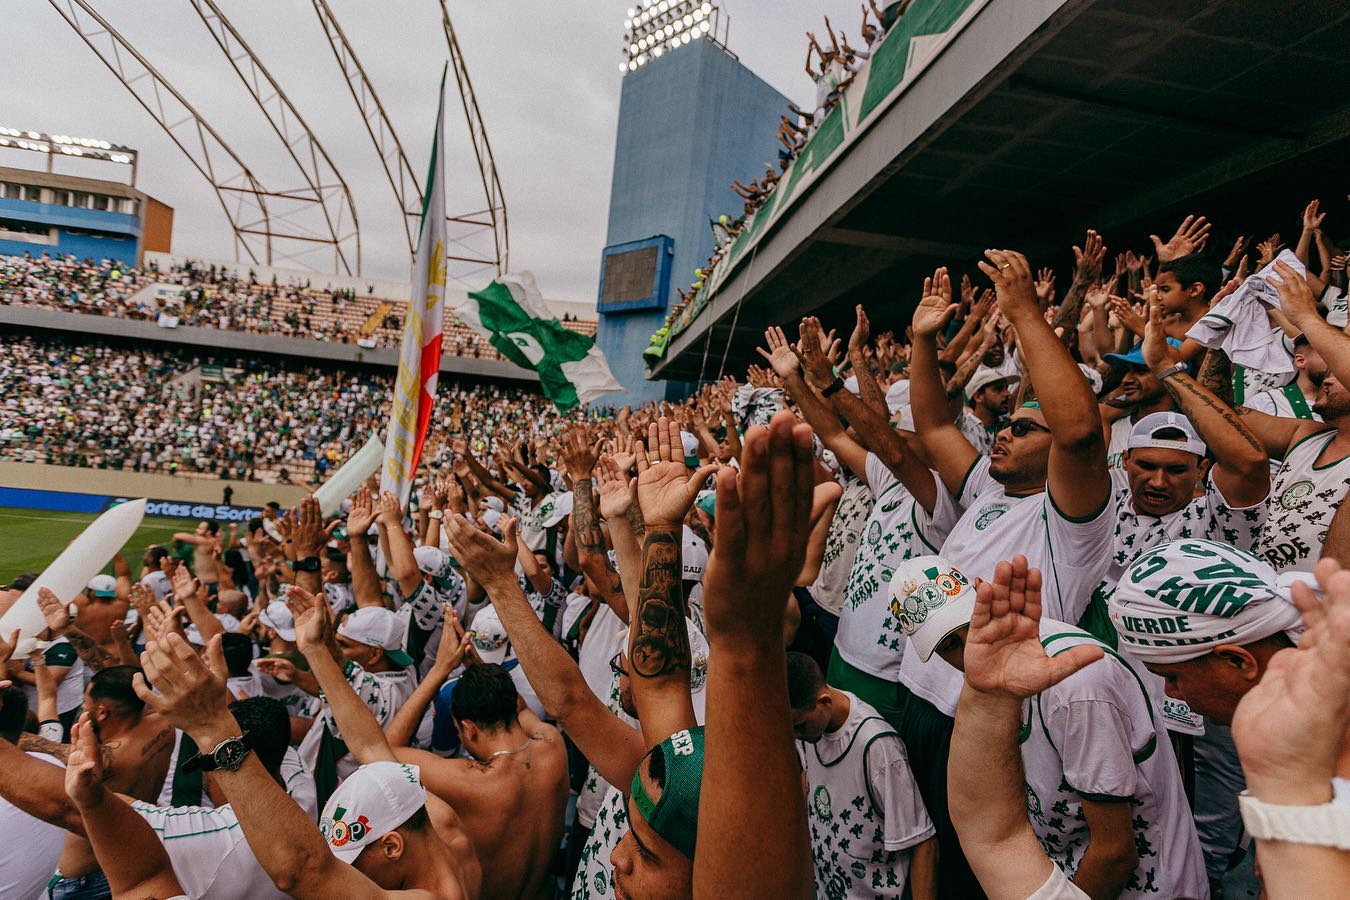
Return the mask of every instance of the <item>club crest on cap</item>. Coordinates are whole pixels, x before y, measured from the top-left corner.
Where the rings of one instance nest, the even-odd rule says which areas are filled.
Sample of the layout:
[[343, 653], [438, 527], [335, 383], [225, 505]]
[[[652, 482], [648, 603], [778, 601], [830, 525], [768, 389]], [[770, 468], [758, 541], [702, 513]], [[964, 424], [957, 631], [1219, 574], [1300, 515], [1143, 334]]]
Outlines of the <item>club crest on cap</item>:
[[945, 571], [936, 567], [931, 567], [922, 571], [927, 580], [919, 582], [915, 579], [907, 579], [900, 585], [901, 593], [892, 597], [890, 607], [905, 633], [912, 635], [928, 618], [930, 614], [943, 606], [951, 599], [959, 595], [970, 584], [965, 576], [953, 567]]

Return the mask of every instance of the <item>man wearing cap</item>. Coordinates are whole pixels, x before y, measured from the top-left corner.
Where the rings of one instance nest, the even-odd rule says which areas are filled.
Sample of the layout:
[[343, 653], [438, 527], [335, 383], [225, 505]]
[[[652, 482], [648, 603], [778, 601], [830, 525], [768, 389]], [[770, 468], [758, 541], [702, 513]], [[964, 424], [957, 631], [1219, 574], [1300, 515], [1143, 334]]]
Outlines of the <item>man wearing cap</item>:
[[1011, 388], [1019, 377], [986, 365], [981, 365], [973, 374], [964, 391], [966, 400], [957, 423], [962, 433], [981, 455], [986, 455], [992, 450], [998, 427], [1008, 415], [1012, 398]]
[[1297, 374], [1294, 380], [1282, 387], [1245, 397], [1241, 405], [1248, 409], [1278, 417], [1322, 421], [1321, 416], [1313, 409], [1320, 387], [1328, 372], [1329, 368], [1319, 352], [1311, 346], [1306, 334], [1301, 334], [1293, 340], [1294, 349], [1293, 362]]
[[416, 767], [396, 763], [373, 719], [366, 718], [364, 738], [384, 744], [383, 757], [355, 770], [325, 804], [318, 828], [286, 794], [261, 762], [226, 705], [223, 684], [176, 634], [147, 649], [145, 677], [138, 679], [137, 692], [146, 703], [192, 737], [199, 747], [207, 747], [215, 765], [211, 778], [224, 794], [256, 858], [281, 893], [294, 897], [363, 897], [411, 894], [455, 898], [478, 896], [478, 872], [471, 846], [464, 840], [452, 810], [429, 799]]
[[[1082, 630], [1048, 617], [1041, 617], [1038, 631], [1049, 658], [1081, 645], [1100, 647], [1108, 657], [1031, 696], [1023, 704], [1023, 735], [1019, 736], [1032, 825], [1046, 853], [1089, 896], [1140, 898], [1152, 896], [1201, 898], [1209, 892], [1200, 850], [1177, 763], [1162, 718], [1130, 663]], [[927, 666], [937, 657], [958, 671], [964, 671], [964, 647], [977, 597], [971, 578], [940, 555], [908, 560], [896, 573], [891, 585], [892, 609], [910, 640], [910, 650]], [[1041, 575], [1020, 554], [1011, 562], [1012, 581], [1038, 586]]]
[[818, 892], [833, 897], [937, 897], [937, 835], [913, 779], [902, 740], [877, 711], [853, 694], [828, 686], [816, 662], [805, 654], [793, 652], [787, 655], [788, 689], [798, 754], [802, 762]]
[[[327, 649], [342, 666], [345, 679], [370, 710], [382, 727], [388, 724], [417, 687], [412, 660], [402, 649], [406, 625], [396, 613], [381, 607], [361, 607], [337, 627], [335, 639]], [[353, 772], [358, 763], [350, 755], [333, 715], [330, 700], [326, 698], [300, 748], [302, 760], [314, 774], [321, 801], [327, 799], [339, 780]]]
[[1135, 423], [1125, 446], [1123, 468], [1112, 471], [1115, 528], [1110, 568], [1093, 597], [1093, 609], [1081, 624], [1093, 633], [1113, 644], [1104, 598], [1137, 556], [1158, 545], [1174, 538], [1209, 538], [1250, 550], [1255, 546], [1266, 518], [1270, 482], [1268, 459], [1262, 446], [1238, 415], [1188, 374], [1176, 349], [1162, 340], [1162, 306], [1154, 300], [1141, 349], [1147, 368], [1180, 410], [1149, 413]]
[[[1154, 369], [1145, 360], [1143, 343], [1139, 342], [1126, 353], [1106, 353], [1103, 357], [1108, 363], [1125, 369], [1118, 396], [1100, 405], [1103, 421], [1107, 423], [1106, 428], [1108, 465], [1113, 469], [1120, 468], [1133, 426], [1142, 418], [1153, 413], [1173, 410], [1176, 406], [1173, 398], [1158, 379]], [[1181, 348], [1181, 341], [1167, 337], [1167, 343], [1173, 348]]]

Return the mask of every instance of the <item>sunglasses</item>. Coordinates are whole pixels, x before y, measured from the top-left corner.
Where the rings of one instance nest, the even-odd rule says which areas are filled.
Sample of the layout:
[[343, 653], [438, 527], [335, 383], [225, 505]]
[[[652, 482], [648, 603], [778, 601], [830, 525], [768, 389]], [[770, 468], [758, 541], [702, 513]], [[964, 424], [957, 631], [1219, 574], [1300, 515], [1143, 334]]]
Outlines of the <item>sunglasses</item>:
[[613, 675], [626, 675], [627, 672], [623, 665], [623, 651], [621, 650], [613, 656], [609, 662], [609, 666]]
[[1049, 433], [1050, 429], [1047, 427], [1027, 418], [1011, 420], [1007, 426], [1013, 437], [1020, 438], [1025, 436], [1034, 431], [1039, 431]]

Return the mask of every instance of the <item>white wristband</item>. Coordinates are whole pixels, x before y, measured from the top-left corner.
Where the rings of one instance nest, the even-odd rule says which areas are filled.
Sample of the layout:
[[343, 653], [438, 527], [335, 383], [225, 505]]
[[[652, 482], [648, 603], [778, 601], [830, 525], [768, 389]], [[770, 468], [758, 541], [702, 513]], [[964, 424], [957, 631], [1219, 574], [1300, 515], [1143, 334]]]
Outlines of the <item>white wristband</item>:
[[1331, 802], [1314, 806], [1290, 806], [1265, 803], [1245, 791], [1239, 795], [1240, 810], [1245, 827], [1252, 836], [1260, 840], [1269, 840], [1350, 850], [1350, 808]]
[[428, 512], [429, 518], [437, 520], [443, 520], [443, 512], [438, 509], [434, 509]]

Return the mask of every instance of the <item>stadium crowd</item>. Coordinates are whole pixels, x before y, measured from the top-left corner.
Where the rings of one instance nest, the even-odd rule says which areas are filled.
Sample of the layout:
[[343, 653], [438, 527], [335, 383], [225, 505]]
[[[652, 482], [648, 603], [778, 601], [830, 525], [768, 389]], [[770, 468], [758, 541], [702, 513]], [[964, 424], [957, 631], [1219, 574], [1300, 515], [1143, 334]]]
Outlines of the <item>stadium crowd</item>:
[[[402, 334], [402, 311], [407, 301], [376, 298], [372, 288], [363, 294], [351, 289], [318, 289], [306, 284], [281, 284], [274, 278], [261, 282], [253, 271], [244, 274], [223, 266], [182, 263], [163, 271], [153, 263], [143, 269], [124, 267], [111, 260], [84, 260], [73, 257], [44, 254], [0, 257], [0, 295], [8, 305], [59, 309], [71, 312], [157, 322], [166, 327], [193, 326], [375, 347], [398, 347]], [[503, 358], [487, 340], [447, 311], [444, 327], [443, 351], [450, 355], [496, 360]], [[595, 321], [579, 321], [566, 316], [564, 326], [586, 334], [595, 334]], [[170, 285], [176, 291], [164, 297], [139, 295], [140, 290], [155, 284]]]
[[[943, 267], [925, 279], [906, 333], [874, 334], [861, 306], [846, 338], [806, 317], [791, 336], [774, 326], [745, 380], [707, 384], [686, 401], [593, 415], [511, 440], [503, 428], [533, 416], [508, 396], [434, 417], [437, 445], [406, 508], [372, 481], [326, 517], [312, 498], [224, 535], [211, 523], [143, 552], [139, 573], [120, 557], [76, 597], [38, 596], [52, 643], [27, 659], [11, 658], [0, 724], [0, 895], [25, 898], [355, 896], [654, 898], [691, 896], [988, 898], [1217, 898], [1253, 843], [1267, 897], [1344, 897], [1350, 876], [1350, 512], [1350, 334], [1345, 333], [1344, 266], [1314, 201], [1294, 249], [1267, 240], [1254, 258], [1240, 237], [1225, 260], [1209, 254], [1211, 224], [1189, 216], [1168, 240], [1114, 258], [1094, 231], [1075, 247], [1067, 290], [1015, 250], [990, 250], [960, 279]], [[325, 387], [270, 395], [279, 418], [307, 416]], [[345, 391], [332, 396], [336, 420], [378, 421]], [[32, 582], [26, 575], [0, 593], [1, 611]], [[60, 399], [77, 413], [98, 393]], [[259, 421], [256, 443], [281, 442]], [[143, 356], [145, 370], [179, 364]]]
[[[255, 357], [202, 357], [182, 348], [131, 351], [101, 343], [76, 343], [63, 339], [7, 336], [0, 341], [0, 459], [152, 473], [302, 483], [318, 481], [387, 421], [393, 376], [295, 365], [285, 360], [265, 362]], [[518, 388], [450, 384], [438, 394], [437, 419], [464, 425], [464, 437], [481, 450], [495, 451], [501, 442], [535, 439], [555, 433], [562, 419], [538, 393]], [[220, 381], [204, 381], [201, 367], [217, 368]]]

